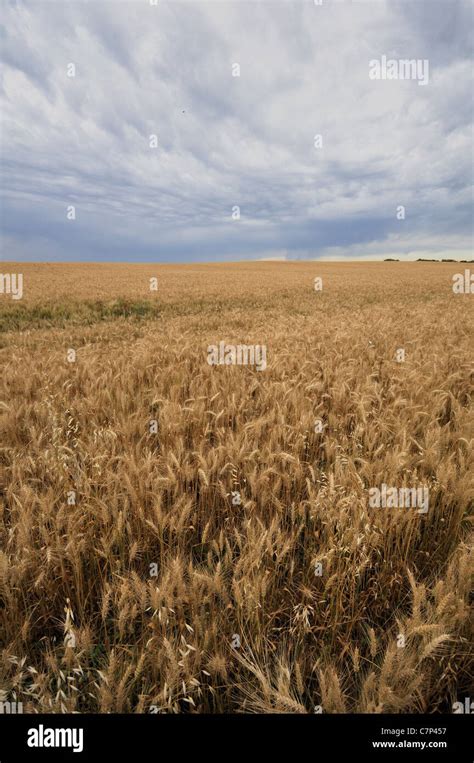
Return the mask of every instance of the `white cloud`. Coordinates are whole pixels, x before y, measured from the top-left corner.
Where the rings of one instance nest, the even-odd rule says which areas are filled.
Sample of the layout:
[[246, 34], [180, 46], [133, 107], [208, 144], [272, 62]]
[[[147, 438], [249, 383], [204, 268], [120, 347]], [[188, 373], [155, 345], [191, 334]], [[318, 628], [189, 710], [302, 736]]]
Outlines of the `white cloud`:
[[[436, 248], [466, 250], [470, 247], [472, 170], [466, 157], [472, 146], [470, 92], [469, 2], [452, 2], [447, 19], [434, 0], [413, 3], [395, 2], [281, 2], [160, 1], [156, 7], [144, 2], [30, 2], [4, 2], [2, 107], [4, 116], [2, 141], [4, 257], [38, 259], [37, 247], [54, 259], [235, 259], [235, 255], [262, 257], [274, 251], [297, 256], [364, 251], [377, 245], [380, 255], [396, 246], [415, 252], [429, 240]], [[430, 59], [430, 83], [423, 88], [414, 81], [369, 80], [368, 61], [381, 56]], [[67, 204], [75, 204], [78, 218], [72, 225], [64, 219]], [[406, 206], [406, 220], [398, 221], [395, 215], [398, 204]], [[232, 206], [241, 206], [241, 221], [231, 221]], [[149, 135], [158, 135], [158, 149], [149, 148]], [[240, 63], [241, 77], [232, 77], [232, 63]], [[322, 134], [323, 148], [314, 148], [314, 134]], [[76, 77], [66, 76], [69, 62], [76, 65]]]

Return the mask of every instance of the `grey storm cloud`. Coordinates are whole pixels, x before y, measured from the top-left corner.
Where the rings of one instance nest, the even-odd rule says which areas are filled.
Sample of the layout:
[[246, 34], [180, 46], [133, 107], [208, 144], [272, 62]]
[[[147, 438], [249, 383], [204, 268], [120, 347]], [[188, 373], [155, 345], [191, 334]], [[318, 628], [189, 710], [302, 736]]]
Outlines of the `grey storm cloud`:
[[[282, 257], [286, 258], [408, 256], [418, 253], [466, 255], [472, 246], [472, 4], [467, 0], [322, 0], [274, 0], [161, 0], [154, 6], [147, 0], [1, 0], [0, 43], [3, 63], [1, 79], [2, 258], [6, 260], [69, 260], [184, 261]], [[421, 87], [416, 80], [374, 80], [369, 77], [369, 61], [382, 58], [429, 60], [429, 82]], [[66, 209], [74, 205], [77, 219], [67, 220]], [[405, 206], [405, 220], [397, 219], [397, 207]], [[232, 209], [240, 206], [240, 220], [232, 220]], [[233, 64], [240, 64], [240, 76], [233, 76]], [[75, 65], [75, 77], [67, 76], [70, 63]], [[152, 134], [157, 136], [156, 148], [149, 147]], [[321, 135], [322, 145], [315, 147], [315, 135]]]

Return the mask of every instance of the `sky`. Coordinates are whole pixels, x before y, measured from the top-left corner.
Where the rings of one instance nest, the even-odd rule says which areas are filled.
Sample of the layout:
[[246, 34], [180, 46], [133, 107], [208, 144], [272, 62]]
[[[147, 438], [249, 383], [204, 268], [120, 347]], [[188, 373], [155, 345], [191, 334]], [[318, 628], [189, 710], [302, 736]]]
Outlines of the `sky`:
[[[472, 256], [473, 169], [472, 34], [473, 8], [472, 0], [321, 0], [132, 0], [0, 0], [1, 102], [1, 259], [11, 261], [75, 261], [182, 262], [278, 259], [365, 259]], [[399, 60], [415, 60], [420, 64], [412, 78], [400, 79]], [[391, 78], [373, 78], [374, 61], [380, 62], [391, 61]]]

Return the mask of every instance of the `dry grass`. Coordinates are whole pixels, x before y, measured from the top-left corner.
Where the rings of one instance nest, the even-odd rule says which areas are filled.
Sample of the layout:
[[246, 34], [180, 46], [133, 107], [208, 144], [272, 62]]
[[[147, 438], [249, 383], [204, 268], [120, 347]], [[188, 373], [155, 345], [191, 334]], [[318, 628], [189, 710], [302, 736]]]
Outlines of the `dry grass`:
[[[472, 338], [472, 295], [453, 295], [450, 278], [465, 265], [421, 263], [295, 264], [260, 263], [216, 266], [22, 265], [25, 298], [17, 302], [0, 295], [2, 447], [0, 453], [0, 689], [30, 712], [149, 712], [151, 708], [174, 712], [354, 712], [451, 711], [452, 702], [472, 692], [469, 614], [473, 415], [469, 342]], [[395, 487], [429, 485], [431, 506], [424, 516], [411, 509], [373, 509], [368, 505], [368, 488], [384, 483]], [[220, 341], [267, 345], [268, 369], [207, 365], [207, 346]], [[158, 276], [159, 292], [149, 293], [149, 277]], [[313, 291], [314, 276], [323, 276], [323, 292]], [[405, 363], [395, 362], [396, 349], [405, 348]], [[68, 347], [77, 350], [76, 363], [67, 362]], [[315, 418], [325, 422], [323, 433], [314, 433]], [[232, 505], [232, 490], [241, 492], [241, 505]], [[21, 267], [2, 263], [2, 272], [17, 272]], [[73, 490], [77, 504], [67, 504]]]

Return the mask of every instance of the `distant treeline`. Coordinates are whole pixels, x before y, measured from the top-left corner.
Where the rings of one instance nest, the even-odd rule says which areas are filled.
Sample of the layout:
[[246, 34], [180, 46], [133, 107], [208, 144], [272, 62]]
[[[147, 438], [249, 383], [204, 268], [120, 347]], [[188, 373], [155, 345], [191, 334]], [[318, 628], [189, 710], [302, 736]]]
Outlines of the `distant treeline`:
[[[444, 259], [439, 260], [435, 259], [431, 259], [419, 258], [415, 261], [420, 262], [452, 262], [469, 263], [473, 263], [474, 261], [474, 260], [466, 260]], [[397, 262], [401, 260], [394, 258], [385, 258], [384, 261]]]

